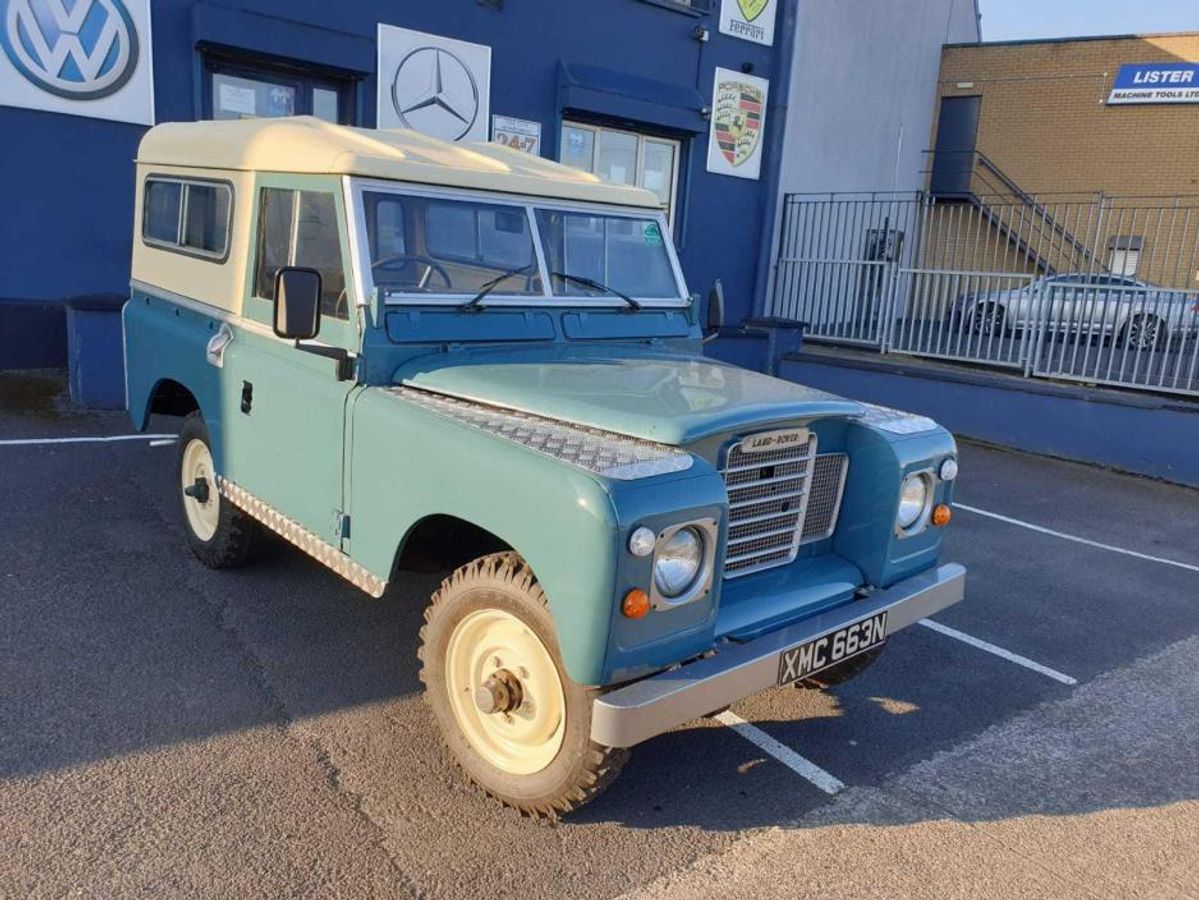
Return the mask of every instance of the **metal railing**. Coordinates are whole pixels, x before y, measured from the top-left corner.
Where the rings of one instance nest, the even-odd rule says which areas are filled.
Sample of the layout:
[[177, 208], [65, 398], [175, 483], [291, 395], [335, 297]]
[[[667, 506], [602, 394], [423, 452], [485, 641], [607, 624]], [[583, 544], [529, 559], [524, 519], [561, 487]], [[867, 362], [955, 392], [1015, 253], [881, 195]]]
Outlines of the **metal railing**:
[[1199, 396], [1199, 197], [1119, 198], [1101, 196], [1004, 196], [943, 198], [910, 194], [787, 195], [769, 313], [807, 321], [809, 340], [1000, 367], [1030, 376]]

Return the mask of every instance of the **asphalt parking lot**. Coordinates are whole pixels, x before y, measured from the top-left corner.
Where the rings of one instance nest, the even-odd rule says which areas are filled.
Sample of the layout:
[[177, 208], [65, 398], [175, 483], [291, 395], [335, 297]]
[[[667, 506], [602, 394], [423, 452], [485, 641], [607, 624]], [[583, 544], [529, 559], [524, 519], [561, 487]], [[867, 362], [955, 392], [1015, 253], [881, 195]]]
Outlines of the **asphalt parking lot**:
[[963, 443], [958, 508], [945, 555], [970, 569], [966, 602], [895, 636], [875, 667], [829, 694], [783, 688], [738, 703], [728, 716], [694, 722], [637, 748], [622, 778], [594, 804], [556, 825], [521, 820], [463, 783], [450, 767], [420, 697], [414, 648], [423, 605], [439, 576], [409, 577], [376, 602], [281, 543], [254, 567], [226, 574], [207, 571], [186, 550], [172, 490], [174, 447], [145, 441], [77, 442], [62, 439], [129, 433], [122, 416], [61, 417], [0, 412], [0, 680], [0, 896], [642, 897], [881, 896], [1199, 897], [1199, 492], [1096, 469]]

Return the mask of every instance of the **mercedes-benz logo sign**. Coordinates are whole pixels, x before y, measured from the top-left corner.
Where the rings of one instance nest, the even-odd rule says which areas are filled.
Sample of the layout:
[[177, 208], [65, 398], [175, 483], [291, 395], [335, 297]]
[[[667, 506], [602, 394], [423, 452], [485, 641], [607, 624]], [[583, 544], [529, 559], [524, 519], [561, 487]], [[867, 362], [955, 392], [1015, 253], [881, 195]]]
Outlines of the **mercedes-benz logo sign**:
[[478, 115], [480, 103], [478, 86], [469, 68], [458, 56], [443, 48], [426, 46], [410, 51], [398, 65], [391, 89], [392, 102], [397, 115], [404, 126], [443, 139], [458, 140], [470, 131]]
[[31, 83], [56, 96], [74, 100], [95, 100], [115, 93], [127, 83], [136, 69], [139, 53], [137, 32], [130, 14], [120, 0], [77, 0], [72, 5], [63, 0], [0, 0], [0, 8], [3, 12], [3, 26], [0, 30], [0, 46], [15, 68]]

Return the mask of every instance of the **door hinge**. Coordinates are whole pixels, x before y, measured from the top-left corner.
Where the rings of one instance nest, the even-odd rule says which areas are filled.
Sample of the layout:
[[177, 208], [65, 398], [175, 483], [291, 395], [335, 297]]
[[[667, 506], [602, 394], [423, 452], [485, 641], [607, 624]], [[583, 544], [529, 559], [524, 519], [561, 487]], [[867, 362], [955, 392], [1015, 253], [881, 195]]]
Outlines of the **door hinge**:
[[351, 517], [339, 511], [335, 511], [333, 517], [333, 532], [336, 537], [342, 540], [350, 538], [350, 529]]

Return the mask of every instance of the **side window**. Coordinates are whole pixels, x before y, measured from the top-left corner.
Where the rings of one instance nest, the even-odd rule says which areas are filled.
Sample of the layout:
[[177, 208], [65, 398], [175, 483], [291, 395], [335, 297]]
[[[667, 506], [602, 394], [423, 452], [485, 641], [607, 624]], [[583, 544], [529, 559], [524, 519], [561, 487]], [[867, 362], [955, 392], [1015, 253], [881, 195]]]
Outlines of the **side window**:
[[275, 286], [275, 276], [279, 269], [288, 265], [290, 260], [290, 245], [292, 230], [292, 217], [294, 206], [294, 191], [283, 189], [263, 188], [260, 195], [259, 227], [256, 274], [255, 279], [255, 295], [273, 301]]
[[293, 253], [294, 265], [317, 269], [322, 276], [322, 315], [344, 320], [348, 318], [348, 302], [345, 294], [346, 282], [342, 260], [334, 194], [325, 192], [301, 191], [299, 195], [298, 212]]
[[146, 179], [143, 203], [142, 241], [163, 249], [220, 260], [224, 258], [228, 249], [232, 194], [232, 188], [226, 183], [150, 177]]
[[349, 305], [345, 295], [346, 285], [334, 195], [329, 192], [263, 188], [260, 196], [259, 229], [255, 279], [255, 295], [273, 301], [275, 276], [279, 269], [286, 266], [296, 266], [317, 269], [322, 275], [322, 316], [343, 320], [349, 319]]
[[224, 255], [227, 234], [226, 227], [229, 216], [229, 191], [215, 185], [189, 184], [186, 191], [185, 215], [181, 242], [182, 246], [205, 253], [216, 255]]
[[179, 218], [182, 202], [182, 183], [176, 182], [147, 180], [146, 184], [143, 214], [143, 234], [145, 238], [155, 241], [173, 244], [177, 243], [179, 230]]

